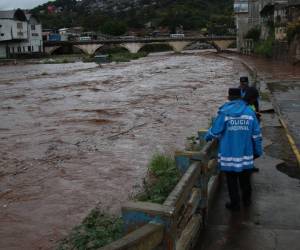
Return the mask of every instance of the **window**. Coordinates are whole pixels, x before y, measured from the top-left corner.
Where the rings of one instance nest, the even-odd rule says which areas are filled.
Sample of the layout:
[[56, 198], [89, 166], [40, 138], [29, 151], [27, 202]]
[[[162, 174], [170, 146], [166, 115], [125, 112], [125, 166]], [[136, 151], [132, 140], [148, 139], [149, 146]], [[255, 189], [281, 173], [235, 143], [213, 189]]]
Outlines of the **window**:
[[234, 9], [235, 13], [248, 13], [248, 2], [239, 2], [234, 4]]
[[28, 51], [31, 52], [31, 46], [28, 46]]
[[21, 53], [21, 47], [18, 47], [18, 52]]
[[25, 52], [25, 47], [23, 45], [23, 52]]
[[2, 28], [2, 25], [0, 23], [0, 28]]
[[4, 36], [4, 33], [1, 33], [1, 36]]
[[39, 48], [39, 52], [43, 51], [42, 50], [40, 45]]
[[34, 46], [32, 46], [32, 52], [34, 52]]
[[35, 30], [35, 25], [31, 25], [31, 30]]
[[23, 23], [17, 23], [17, 28], [19, 29], [23, 29]]

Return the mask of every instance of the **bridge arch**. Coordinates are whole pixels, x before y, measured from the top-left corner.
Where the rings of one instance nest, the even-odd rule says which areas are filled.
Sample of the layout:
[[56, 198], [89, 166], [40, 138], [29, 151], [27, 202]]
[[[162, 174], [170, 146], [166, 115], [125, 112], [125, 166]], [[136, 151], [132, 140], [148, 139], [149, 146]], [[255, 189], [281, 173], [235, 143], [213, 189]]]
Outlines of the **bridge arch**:
[[141, 43], [131, 42], [133, 43], [129, 42], [131, 43], [121, 43], [120, 46], [127, 49], [130, 53], [135, 53], [139, 52], [139, 51], [145, 44], [146, 43]]
[[62, 48], [62, 46], [52, 46], [50, 47], [46, 47], [44, 48], [44, 52], [49, 55], [51, 55], [56, 51]]
[[171, 41], [167, 43], [172, 47], [175, 52], [180, 52], [184, 50], [184, 48], [185, 48], [193, 42], [191, 41]]
[[221, 51], [221, 48], [214, 42], [216, 41], [208, 41], [207, 43], [209, 44], [217, 50], [217, 52]]
[[90, 55], [94, 55], [97, 50], [103, 46], [103, 44], [79, 44], [77, 45], [73, 45], [73, 47], [75, 47], [84, 52], [85, 54]]
[[141, 49], [140, 50], [140, 51], [144, 51], [149, 53], [156, 52], [173, 51], [173, 47], [172, 47], [167, 43], [169, 42], [156, 42], [154, 43], [145, 43]]
[[219, 52], [220, 51], [230, 48], [229, 47], [236, 41], [229, 40], [216, 40], [212, 41], [212, 42]]
[[109, 54], [125, 52], [129, 52], [130, 51], [126, 48], [122, 46], [120, 45], [122, 44], [104, 44], [104, 45], [98, 48], [95, 52], [96, 55], [97, 53], [104, 54]]

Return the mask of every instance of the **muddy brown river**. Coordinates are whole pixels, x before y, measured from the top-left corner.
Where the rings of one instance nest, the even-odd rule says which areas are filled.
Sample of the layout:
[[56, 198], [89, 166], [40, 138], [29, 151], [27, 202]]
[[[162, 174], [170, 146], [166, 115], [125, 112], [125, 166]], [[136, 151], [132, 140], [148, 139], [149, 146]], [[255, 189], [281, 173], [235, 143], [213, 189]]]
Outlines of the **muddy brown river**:
[[88, 214], [91, 209], [97, 205], [107, 212], [118, 214], [122, 203], [128, 200], [140, 187], [147, 170], [147, 162], [155, 152], [171, 153], [184, 147], [186, 137], [196, 134], [197, 129], [208, 127], [208, 121], [226, 97], [227, 88], [238, 84], [238, 76], [246, 71], [242, 66], [206, 51], [180, 55], [168, 53], [154, 54], [140, 60], [119, 64], [108, 64], [101, 67], [91, 63], [4, 66], [0, 67], [0, 233], [0, 250], [54, 249], [58, 240], [63, 237]]

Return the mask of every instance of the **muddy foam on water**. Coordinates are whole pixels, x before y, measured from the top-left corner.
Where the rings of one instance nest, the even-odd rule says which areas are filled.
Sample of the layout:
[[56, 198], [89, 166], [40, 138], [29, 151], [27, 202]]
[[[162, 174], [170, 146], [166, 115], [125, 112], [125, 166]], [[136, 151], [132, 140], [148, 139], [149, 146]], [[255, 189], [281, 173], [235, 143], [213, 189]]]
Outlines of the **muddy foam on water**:
[[170, 54], [157, 54], [129, 63], [103, 65], [102, 69], [95, 64], [24, 65], [0, 67], [0, 136], [1, 140], [0, 147], [0, 225], [0, 248], [8, 250], [15, 249], [50, 249], [65, 235], [88, 214], [89, 210], [98, 205], [107, 212], [119, 213], [121, 205], [139, 188], [147, 170], [147, 163], [154, 152], [173, 152], [184, 147], [185, 137], [195, 135], [198, 129], [207, 127], [218, 106], [225, 101], [228, 87], [236, 86], [240, 74], [244, 69], [232, 61], [223, 59], [213, 55], [189, 54], [180, 55]]

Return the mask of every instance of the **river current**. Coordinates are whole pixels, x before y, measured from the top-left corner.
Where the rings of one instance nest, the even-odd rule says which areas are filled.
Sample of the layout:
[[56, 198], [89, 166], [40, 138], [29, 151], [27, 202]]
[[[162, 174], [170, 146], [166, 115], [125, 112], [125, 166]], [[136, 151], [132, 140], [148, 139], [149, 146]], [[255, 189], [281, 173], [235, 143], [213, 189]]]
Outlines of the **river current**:
[[207, 127], [210, 119], [215, 113], [219, 105], [225, 101], [228, 87], [237, 86], [240, 75], [245, 74], [245, 70], [240, 64], [220, 57], [208, 51], [181, 54], [159, 53], [128, 63], [99, 65], [92, 63], [17, 65], [0, 67], [0, 210], [0, 249], [50, 249], [89, 213], [93, 207], [98, 206], [106, 212], [118, 214], [122, 203], [130, 199], [131, 195], [139, 189], [147, 171], [147, 163], [155, 152], [173, 153], [177, 149], [183, 149], [186, 137], [196, 134], [198, 129]]

